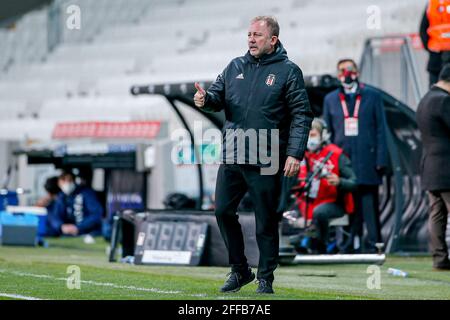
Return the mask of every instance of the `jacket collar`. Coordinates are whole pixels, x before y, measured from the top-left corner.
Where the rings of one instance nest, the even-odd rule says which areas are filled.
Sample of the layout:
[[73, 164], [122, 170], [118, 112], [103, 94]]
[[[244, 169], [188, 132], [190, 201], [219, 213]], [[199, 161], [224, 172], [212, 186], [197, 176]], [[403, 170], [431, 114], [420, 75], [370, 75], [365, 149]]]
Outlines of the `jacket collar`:
[[450, 94], [449, 92], [438, 86], [434, 85], [431, 87], [431, 90], [436, 91], [440, 91], [446, 93], [448, 95]]
[[[352, 94], [356, 95], [361, 95], [365, 85], [363, 83], [359, 82], [358, 81], [358, 85], [355, 93]], [[347, 96], [347, 95], [351, 95], [350, 94], [346, 94], [346, 93], [342, 85], [340, 85], [339, 88], [339, 92]]]

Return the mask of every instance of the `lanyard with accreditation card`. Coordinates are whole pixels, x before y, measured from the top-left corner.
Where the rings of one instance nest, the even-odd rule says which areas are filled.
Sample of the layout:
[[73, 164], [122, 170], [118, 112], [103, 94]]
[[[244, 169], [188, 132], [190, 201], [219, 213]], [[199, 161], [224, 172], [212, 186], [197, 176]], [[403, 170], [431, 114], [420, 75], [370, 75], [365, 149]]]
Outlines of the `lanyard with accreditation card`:
[[344, 115], [344, 135], [347, 136], [358, 136], [358, 120], [359, 110], [361, 102], [361, 93], [356, 96], [355, 108], [354, 109], [353, 117], [350, 117], [349, 114], [347, 104], [345, 99], [345, 95], [341, 92], [339, 95], [342, 108]]

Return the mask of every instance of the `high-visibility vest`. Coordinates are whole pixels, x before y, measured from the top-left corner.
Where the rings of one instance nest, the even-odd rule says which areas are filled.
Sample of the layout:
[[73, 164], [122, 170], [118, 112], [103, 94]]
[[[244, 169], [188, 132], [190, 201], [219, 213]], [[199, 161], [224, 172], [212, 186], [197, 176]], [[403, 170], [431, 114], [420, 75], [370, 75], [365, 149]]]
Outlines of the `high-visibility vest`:
[[[301, 164], [298, 176], [300, 182], [299, 186], [304, 186], [308, 173], [314, 170], [316, 164], [321, 162], [331, 150], [332, 151], [332, 155], [325, 165], [324, 171], [325, 170], [330, 173], [333, 173], [339, 176], [339, 159], [344, 150], [333, 144], [328, 144], [322, 148], [319, 152], [313, 153], [308, 151], [305, 153], [305, 157]], [[310, 221], [313, 217], [313, 211], [318, 205], [326, 203], [333, 203], [337, 201], [338, 197], [338, 190], [336, 186], [329, 185], [326, 178], [320, 178], [319, 188], [315, 199], [307, 198], [304, 193], [297, 193], [297, 203], [299, 210], [306, 219]], [[354, 210], [354, 203], [352, 193], [344, 193], [344, 208], [346, 213], [352, 214]]]
[[435, 52], [450, 51], [450, 0], [430, 0], [428, 6], [427, 11], [427, 15], [429, 23], [429, 28], [426, 30], [429, 36], [428, 45], [428, 49]]

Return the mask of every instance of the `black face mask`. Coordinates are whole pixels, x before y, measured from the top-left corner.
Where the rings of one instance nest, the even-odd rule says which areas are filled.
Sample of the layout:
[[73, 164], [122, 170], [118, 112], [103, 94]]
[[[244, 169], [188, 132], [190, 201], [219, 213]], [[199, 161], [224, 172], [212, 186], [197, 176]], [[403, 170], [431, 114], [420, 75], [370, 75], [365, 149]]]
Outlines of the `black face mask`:
[[341, 82], [345, 85], [351, 85], [356, 82], [358, 82], [358, 78], [356, 77], [356, 73], [349, 71], [346, 70], [343, 74], [339, 77]]
[[346, 76], [344, 82], [344, 83], [349, 85], [357, 81], [357, 78], [355, 79], [352, 78], [352, 76]]

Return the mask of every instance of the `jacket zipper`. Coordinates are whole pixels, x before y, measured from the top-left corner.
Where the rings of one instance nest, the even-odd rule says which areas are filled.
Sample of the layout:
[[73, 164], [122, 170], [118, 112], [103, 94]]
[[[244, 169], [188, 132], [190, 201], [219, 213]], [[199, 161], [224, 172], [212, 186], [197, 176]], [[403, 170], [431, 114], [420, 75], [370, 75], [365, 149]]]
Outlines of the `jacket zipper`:
[[246, 112], [244, 121], [245, 125], [245, 130], [247, 127], [247, 120], [249, 108], [250, 108], [249, 103], [250, 99], [253, 94], [254, 89], [255, 85], [255, 81], [257, 73], [258, 72], [260, 63], [258, 62], [256, 65], [256, 71], [255, 71], [251, 80], [250, 92], [249, 93], [247, 99], [246, 108]]

